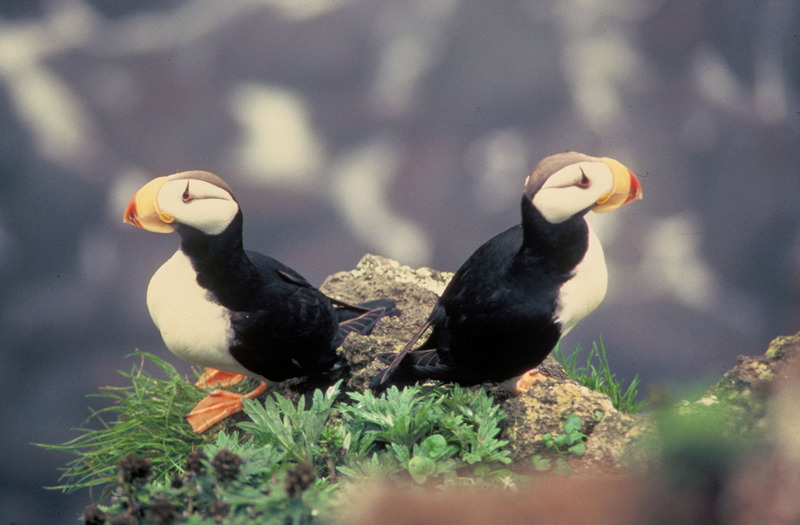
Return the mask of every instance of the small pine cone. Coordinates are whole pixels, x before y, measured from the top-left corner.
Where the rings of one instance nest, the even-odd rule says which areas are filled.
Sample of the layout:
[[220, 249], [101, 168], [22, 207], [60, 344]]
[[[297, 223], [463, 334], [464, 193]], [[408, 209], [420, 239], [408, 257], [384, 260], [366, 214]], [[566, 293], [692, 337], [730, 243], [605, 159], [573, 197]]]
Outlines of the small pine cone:
[[124, 457], [119, 461], [118, 466], [120, 473], [120, 482], [124, 484], [130, 484], [136, 482], [145, 482], [151, 473], [150, 460], [132, 454]]
[[310, 464], [302, 463], [293, 468], [288, 469], [285, 482], [285, 489], [288, 496], [292, 498], [298, 497], [316, 480], [316, 474], [314, 469]]
[[185, 470], [187, 474], [202, 475], [205, 470], [205, 462], [209, 459], [203, 451], [193, 450], [188, 454], [185, 466]]
[[212, 460], [212, 465], [214, 469], [216, 477], [220, 481], [232, 481], [238, 475], [242, 461], [241, 457], [225, 449], [223, 449], [216, 454]]

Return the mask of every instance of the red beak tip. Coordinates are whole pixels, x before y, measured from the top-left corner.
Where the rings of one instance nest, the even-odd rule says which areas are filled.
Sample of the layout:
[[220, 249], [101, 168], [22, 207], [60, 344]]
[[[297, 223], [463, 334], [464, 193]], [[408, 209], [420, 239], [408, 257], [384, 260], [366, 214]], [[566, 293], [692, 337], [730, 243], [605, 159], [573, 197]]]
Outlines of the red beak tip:
[[131, 199], [126, 207], [125, 212], [123, 218], [123, 222], [130, 224], [137, 227], [141, 227], [141, 225], [137, 218], [135, 200]]
[[629, 170], [630, 177], [631, 181], [630, 189], [628, 198], [626, 202], [631, 202], [635, 200], [643, 199], [643, 194], [642, 190], [641, 185], [637, 177]]

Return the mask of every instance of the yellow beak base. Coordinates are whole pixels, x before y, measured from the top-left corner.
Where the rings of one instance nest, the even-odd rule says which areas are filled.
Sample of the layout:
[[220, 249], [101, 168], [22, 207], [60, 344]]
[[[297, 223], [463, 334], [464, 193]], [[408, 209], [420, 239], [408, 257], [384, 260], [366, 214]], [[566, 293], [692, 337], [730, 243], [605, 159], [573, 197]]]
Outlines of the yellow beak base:
[[124, 222], [149, 231], [160, 233], [171, 233], [175, 231], [174, 227], [170, 223], [174, 222], [174, 217], [168, 213], [161, 211], [158, 207], [157, 199], [159, 190], [167, 181], [167, 177], [160, 177], [151, 181], [144, 186], [132, 197], [127, 206], [123, 219]]
[[642, 198], [642, 191], [641, 186], [637, 178], [628, 168], [618, 161], [611, 158], [605, 157], [600, 160], [608, 165], [611, 170], [613, 178], [613, 184], [611, 192], [604, 195], [598, 200], [592, 211], [602, 213], [615, 210], [631, 202]]

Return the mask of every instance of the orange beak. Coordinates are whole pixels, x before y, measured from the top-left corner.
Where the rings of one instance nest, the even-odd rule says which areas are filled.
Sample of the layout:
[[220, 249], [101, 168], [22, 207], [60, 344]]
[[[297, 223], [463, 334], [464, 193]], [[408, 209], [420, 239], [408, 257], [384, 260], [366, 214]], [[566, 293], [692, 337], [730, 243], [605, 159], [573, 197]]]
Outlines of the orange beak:
[[636, 200], [642, 199], [643, 195], [641, 186], [637, 178], [631, 170], [615, 159], [605, 157], [600, 160], [609, 166], [611, 170], [613, 178], [613, 184], [611, 192], [603, 195], [597, 202], [593, 209], [596, 212], [601, 213], [615, 210], [627, 204]]
[[161, 188], [167, 181], [167, 177], [160, 177], [151, 181], [141, 188], [130, 200], [126, 208], [123, 220], [124, 222], [146, 230], [161, 233], [170, 233], [175, 231], [174, 227], [170, 224], [174, 221], [174, 217], [168, 213], [161, 211], [158, 206], [158, 193]]

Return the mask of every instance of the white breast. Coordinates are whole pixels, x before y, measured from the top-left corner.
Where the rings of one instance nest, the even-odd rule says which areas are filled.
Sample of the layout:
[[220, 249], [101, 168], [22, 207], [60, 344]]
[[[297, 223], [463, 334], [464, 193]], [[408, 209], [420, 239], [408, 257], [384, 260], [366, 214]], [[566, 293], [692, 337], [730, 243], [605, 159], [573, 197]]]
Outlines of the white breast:
[[572, 278], [563, 284], [560, 290], [555, 312], [556, 320], [561, 323], [563, 337], [582, 319], [597, 308], [606, 294], [608, 277], [603, 250], [599, 240], [589, 226], [588, 247], [583, 259], [578, 265]]
[[241, 366], [231, 355], [228, 349], [234, 338], [228, 310], [213, 300], [210, 293], [197, 283], [196, 274], [189, 258], [179, 249], [168, 261], [161, 266], [151, 279], [147, 292], [147, 304], [151, 317], [158, 328], [168, 349], [178, 357], [201, 366], [217, 368], [225, 371], [253, 375]]

